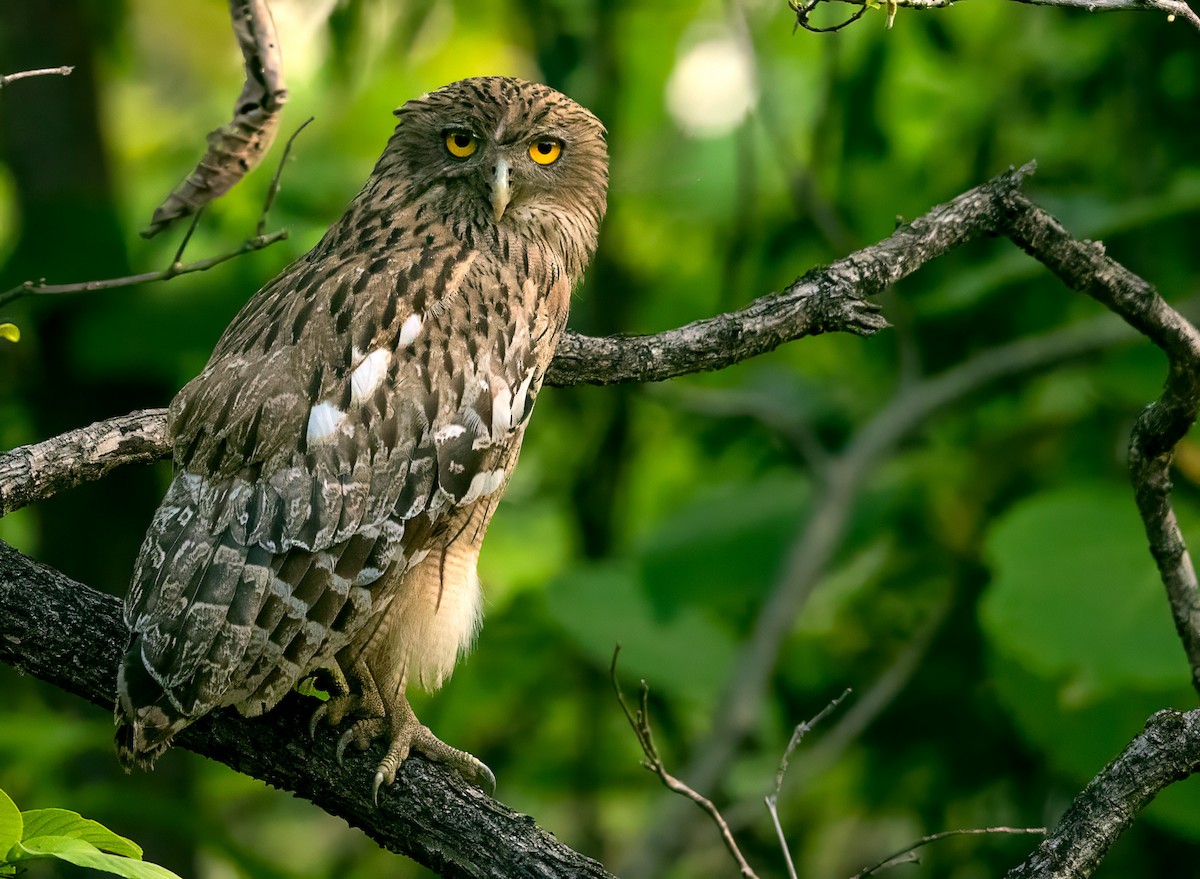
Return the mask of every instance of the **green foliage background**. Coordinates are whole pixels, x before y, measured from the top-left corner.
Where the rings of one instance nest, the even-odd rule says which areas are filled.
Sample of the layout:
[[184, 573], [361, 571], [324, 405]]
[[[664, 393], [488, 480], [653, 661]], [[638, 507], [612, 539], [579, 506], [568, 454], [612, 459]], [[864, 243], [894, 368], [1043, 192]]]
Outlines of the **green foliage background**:
[[[365, 179], [404, 100], [460, 76], [500, 72], [548, 81], [594, 109], [610, 129], [612, 191], [599, 257], [575, 303], [572, 325], [588, 333], [653, 332], [743, 304], [890, 232], [896, 217], [911, 217], [1017, 163], [1040, 162], [1029, 191], [1078, 235], [1094, 238], [1178, 303], [1195, 295], [1200, 188], [1194, 121], [1200, 90], [1200, 34], [1155, 14], [1102, 15], [981, 0], [934, 13], [901, 11], [891, 32], [877, 11], [838, 35], [794, 34], [785, 2], [540, 0], [276, 3], [291, 91], [284, 130], [317, 116], [298, 143], [269, 227], [288, 227], [290, 241], [203, 273], [129, 291], [17, 302], [0, 315], [23, 329], [19, 345], [0, 341], [0, 449], [140, 407], [160, 406], [202, 366], [219, 332], [250, 293], [313, 243]], [[964, 826], [1052, 824], [1073, 795], [1163, 706], [1192, 707], [1187, 671], [1126, 486], [1123, 450], [1133, 417], [1160, 389], [1165, 361], [1147, 342], [1132, 340], [1096, 356], [979, 388], [874, 462], [831, 570], [791, 628], [759, 717], [715, 797], [765, 878], [784, 872], [762, 802], [791, 729], [848, 686], [856, 691], [838, 714], [891, 685], [860, 731], [842, 737], [835, 714], [797, 752], [780, 801], [783, 822], [803, 876], [844, 877], [923, 834]], [[1100, 315], [1004, 240], [968, 246], [925, 268], [883, 298], [893, 329], [870, 340], [837, 335], [806, 340], [726, 371], [655, 386], [546, 391], [482, 559], [488, 619], [475, 651], [442, 693], [416, 709], [443, 738], [482, 757], [498, 774], [499, 797], [618, 872], [637, 858], [670, 797], [647, 772], [608, 688], [607, 664], [618, 639], [627, 687], [646, 677], [662, 756], [677, 770], [709, 730], [719, 697], [815, 498], [811, 444], [839, 450], [898, 392], [995, 346]], [[24, 82], [0, 93], [0, 290], [26, 279], [84, 280], [165, 266], [182, 232], [144, 243], [137, 235], [157, 202], [197, 160], [203, 133], [226, 120], [241, 77], [223, 2], [12, 0], [0, 9], [0, 70], [75, 63], [75, 76]], [[311, 806], [179, 750], [150, 775], [122, 776], [112, 754], [110, 717], [0, 666], [0, 785], [27, 808], [64, 805], [140, 842], [149, 858], [188, 878], [425, 876]], [[0, 520], [0, 537], [88, 584], [119, 594], [169, 471], [163, 466], [128, 471]], [[744, 123], [717, 137], [690, 137], [671, 116], [664, 97], [671, 72], [695, 43], [719, 33], [741, 35], [751, 46], [758, 99]], [[1199, 876], [1200, 794], [1194, 781], [1168, 791], [1114, 850], [1098, 876]], [[972, 837], [941, 843], [905, 874], [960, 879], [998, 875], [1032, 847], [1029, 837]], [[228, 250], [253, 230], [272, 160], [207, 213], [188, 251], [192, 259]], [[700, 825], [661, 876], [734, 876], [714, 834]], [[1190, 439], [1180, 449], [1176, 489], [1186, 530], [1196, 536], [1200, 450]]]

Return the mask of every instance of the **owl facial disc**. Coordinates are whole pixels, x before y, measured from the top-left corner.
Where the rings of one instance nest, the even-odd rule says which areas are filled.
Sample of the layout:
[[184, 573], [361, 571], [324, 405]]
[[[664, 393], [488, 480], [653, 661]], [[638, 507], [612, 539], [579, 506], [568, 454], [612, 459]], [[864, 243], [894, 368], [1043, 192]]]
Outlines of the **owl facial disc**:
[[491, 198], [494, 220], [498, 223], [511, 199], [510, 166], [504, 159], [499, 159], [493, 169], [493, 173], [490, 180]]

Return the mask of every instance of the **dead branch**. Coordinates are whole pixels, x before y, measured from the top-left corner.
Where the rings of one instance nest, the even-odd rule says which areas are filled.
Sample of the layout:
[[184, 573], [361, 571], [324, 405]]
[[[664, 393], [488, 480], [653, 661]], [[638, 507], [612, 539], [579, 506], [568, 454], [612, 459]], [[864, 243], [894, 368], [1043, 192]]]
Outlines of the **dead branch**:
[[282, 59], [273, 21], [266, 0], [229, 0], [233, 29], [244, 59], [245, 83], [235, 105], [233, 121], [207, 134], [207, 151], [196, 167], [153, 213], [150, 226], [141, 233], [146, 238], [152, 237], [180, 217], [190, 215], [225, 193], [259, 164], [274, 141], [279, 128], [281, 111], [288, 98], [283, 76]]
[[238, 248], [220, 255], [186, 264], [175, 263], [160, 271], [148, 272], [116, 278], [63, 284], [47, 284], [44, 279], [26, 281], [0, 294], [0, 307], [26, 295], [54, 295], [105, 290], [131, 286], [157, 281], [164, 281], [186, 274], [208, 270], [222, 263], [247, 253], [263, 249], [288, 237], [288, 230], [279, 230], [272, 233], [248, 238]]
[[[245, 240], [239, 248], [224, 254], [186, 264], [182, 264], [182, 257], [196, 227], [201, 212], [196, 213], [169, 266], [163, 270], [104, 280], [98, 280], [68, 284], [46, 284], [44, 280], [28, 281], [0, 293], [0, 307], [25, 295], [54, 295], [112, 289], [171, 279], [181, 275], [208, 270], [224, 262], [247, 253], [263, 249], [289, 237], [286, 229], [267, 234], [265, 228], [268, 215], [279, 190], [281, 177], [296, 138], [314, 120], [311, 116], [289, 137], [270, 185], [256, 224], [255, 235]], [[0, 516], [7, 512], [0, 503]], [[0, 487], [0, 498], [4, 491]]]
[[742, 879], [759, 879], [744, 858], [725, 820], [713, 802], [668, 772], [657, 750], [650, 725], [648, 707], [649, 686], [645, 680], [640, 680], [640, 698], [636, 713], [632, 712], [626, 701], [617, 676], [617, 663], [621, 646], [617, 644], [614, 649], [610, 670], [610, 678], [618, 702], [644, 754], [643, 767], [657, 775], [665, 787], [692, 802], [705, 812], [718, 828], [722, 841], [736, 862]]
[[1004, 197], [1011, 211], [1004, 228], [1013, 241], [1053, 271], [1067, 286], [1091, 296], [1124, 319], [1166, 353], [1170, 365], [1163, 393], [1140, 414], [1131, 433], [1128, 464], [1136, 502], [1169, 601], [1177, 630], [1191, 666], [1193, 686], [1200, 693], [1200, 585], [1170, 501], [1170, 469], [1176, 444], [1188, 433], [1200, 410], [1200, 331], [1164, 301], [1153, 286], [1107, 256], [1101, 243], [1076, 241], [1057, 220], [1017, 192]]
[[5, 75], [0, 75], [0, 90], [7, 86], [13, 82], [28, 78], [49, 75], [56, 75], [69, 76], [73, 71], [75, 67], [65, 65], [64, 66], [49, 68], [42, 68], [17, 72]]
[[852, 692], [847, 688], [842, 694], [830, 702], [816, 715], [808, 721], [797, 724], [782, 755], [776, 777], [774, 790], [763, 798], [770, 815], [785, 862], [790, 879], [798, 879], [794, 864], [778, 814], [778, 799], [791, 755], [807, 733], [817, 724], [835, 710]]
[[[966, 0], [788, 0], [788, 5], [796, 16], [795, 28], [821, 33], [840, 30], [862, 17], [868, 7], [881, 6], [886, 8], [889, 18], [889, 27], [897, 9], [902, 8], [924, 11], [946, 9]], [[1011, 0], [1025, 5], [1052, 6], [1085, 10], [1089, 12], [1131, 12], [1152, 11], [1165, 15], [1168, 22], [1173, 22], [1178, 16], [1200, 31], [1200, 17], [1185, 0]], [[835, 2], [860, 7], [851, 18], [836, 25], [825, 27], [811, 25], [810, 18], [814, 10], [821, 4]]]

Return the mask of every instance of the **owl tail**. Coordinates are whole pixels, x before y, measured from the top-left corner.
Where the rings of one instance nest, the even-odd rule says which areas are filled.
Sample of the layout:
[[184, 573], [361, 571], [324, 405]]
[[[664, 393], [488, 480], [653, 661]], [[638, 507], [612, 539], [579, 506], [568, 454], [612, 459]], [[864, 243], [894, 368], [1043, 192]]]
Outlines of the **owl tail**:
[[195, 719], [180, 712], [168, 699], [161, 684], [148, 671], [142, 659], [140, 637], [135, 637], [119, 668], [117, 685], [118, 695], [115, 711], [117, 728], [115, 738], [118, 758], [127, 773], [135, 767], [148, 771], [170, 746], [172, 737]]

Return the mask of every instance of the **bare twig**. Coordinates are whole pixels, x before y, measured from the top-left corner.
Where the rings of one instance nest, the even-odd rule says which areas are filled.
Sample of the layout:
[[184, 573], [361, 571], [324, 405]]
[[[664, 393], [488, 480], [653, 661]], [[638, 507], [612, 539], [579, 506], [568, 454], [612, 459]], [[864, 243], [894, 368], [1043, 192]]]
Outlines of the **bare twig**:
[[1030, 834], [1045, 835], [1046, 827], [1032, 828], [1015, 828], [1002, 826], [998, 827], [962, 829], [944, 831], [923, 837], [912, 844], [890, 855], [874, 865], [855, 874], [851, 879], [863, 879], [881, 870], [914, 860], [916, 858], [912, 854], [915, 850], [931, 843], [955, 836], [995, 834]]
[[281, 157], [268, 189], [256, 228], [256, 235], [264, 234], [267, 216], [274, 203], [275, 199], [280, 188], [280, 181], [287, 161], [295, 141], [301, 132], [314, 121], [315, 117], [310, 116], [294, 131], [285, 144]]
[[645, 758], [642, 762], [643, 767], [656, 774], [667, 788], [693, 802], [703, 810], [717, 826], [724, 844], [737, 863], [742, 879], [759, 879], [744, 858], [725, 820], [712, 801], [702, 795], [667, 771], [654, 743], [649, 721], [648, 702], [649, 687], [645, 680], [640, 680], [640, 698], [636, 714], [630, 709], [624, 697], [617, 675], [617, 663], [621, 647], [618, 643], [614, 649], [610, 670], [610, 677], [617, 700], [640, 745]]
[[[894, 15], [897, 7], [925, 11], [947, 8], [967, 0], [859, 0], [788, 0], [788, 5], [796, 15], [796, 27], [815, 32], [825, 32], [836, 31], [859, 19], [868, 7], [877, 5], [886, 7], [890, 17]], [[1053, 6], [1081, 9], [1091, 12], [1114, 12], [1153, 11], [1165, 15], [1170, 22], [1179, 16], [1200, 31], [1200, 18], [1190, 5], [1182, 0], [1012, 0], [1026, 5]], [[813, 10], [822, 3], [837, 2], [861, 7], [850, 20], [831, 27], [820, 28], [809, 25], [809, 18]]]
[[790, 879], [797, 879], [797, 874], [787, 841], [778, 816], [778, 798], [787, 769], [790, 756], [806, 734], [818, 723], [831, 713], [852, 691], [848, 688], [839, 696], [826, 705], [820, 712], [808, 721], [797, 725], [782, 755], [776, 778], [774, 790], [763, 798], [770, 815], [785, 862]]
[[154, 212], [150, 226], [141, 233], [149, 238], [166, 228], [174, 219], [194, 213], [208, 203], [224, 194], [259, 164], [275, 139], [280, 123], [280, 112], [288, 97], [283, 77], [282, 58], [274, 25], [266, 0], [229, 0], [233, 29], [244, 58], [245, 80], [242, 92], [236, 102], [232, 121], [207, 135], [208, 150], [196, 167]]
[[0, 90], [7, 86], [13, 82], [32, 77], [51, 75], [56, 75], [69, 76], [73, 71], [75, 67], [65, 65], [60, 67], [33, 69], [0, 76]]
[[180, 275], [208, 270], [224, 262], [250, 252], [260, 250], [288, 237], [288, 230], [280, 230], [267, 235], [257, 236], [245, 240], [239, 248], [224, 254], [182, 265], [174, 264], [161, 271], [142, 273], [118, 278], [63, 284], [47, 284], [43, 278], [37, 281], [26, 281], [0, 294], [0, 307], [26, 295], [53, 295], [104, 290], [137, 285], [148, 282], [169, 280]]

